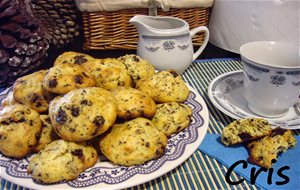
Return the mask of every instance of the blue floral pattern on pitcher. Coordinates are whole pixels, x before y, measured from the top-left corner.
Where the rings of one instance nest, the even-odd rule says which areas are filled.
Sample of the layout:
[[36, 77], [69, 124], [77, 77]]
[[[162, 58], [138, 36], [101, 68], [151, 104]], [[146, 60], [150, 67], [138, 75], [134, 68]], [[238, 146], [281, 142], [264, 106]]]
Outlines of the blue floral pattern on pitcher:
[[175, 41], [171, 40], [167, 40], [169, 41], [165, 41], [163, 44], [163, 46], [164, 50], [165, 50], [169, 51], [174, 49], [175, 47]]

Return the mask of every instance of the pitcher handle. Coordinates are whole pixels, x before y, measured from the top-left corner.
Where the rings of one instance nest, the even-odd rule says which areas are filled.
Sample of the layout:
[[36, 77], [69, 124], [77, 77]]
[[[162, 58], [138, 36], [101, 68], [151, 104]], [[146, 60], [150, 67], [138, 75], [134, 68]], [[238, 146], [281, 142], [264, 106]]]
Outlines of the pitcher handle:
[[208, 42], [209, 38], [209, 31], [207, 27], [205, 26], [200, 26], [195, 28], [190, 31], [191, 38], [193, 38], [194, 35], [200, 32], [204, 32], [205, 34], [204, 40], [200, 47], [199, 48], [193, 55], [193, 61], [196, 60], [196, 59], [202, 52], [206, 46]]

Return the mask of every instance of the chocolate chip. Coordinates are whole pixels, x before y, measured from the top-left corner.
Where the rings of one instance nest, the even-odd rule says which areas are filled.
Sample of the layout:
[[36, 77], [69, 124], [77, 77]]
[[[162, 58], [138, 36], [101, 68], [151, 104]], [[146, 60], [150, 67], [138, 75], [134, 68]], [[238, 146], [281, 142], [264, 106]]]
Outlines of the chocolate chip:
[[176, 71], [172, 70], [171, 70], [168, 72], [172, 74], [174, 78], [178, 76], [179, 75]]
[[252, 139], [253, 138], [250, 134], [246, 133], [242, 133], [238, 135], [243, 141], [248, 141]]
[[40, 133], [36, 133], [35, 136], [36, 140], [39, 140], [41, 136], [40, 137]]
[[138, 57], [137, 56], [133, 56], [133, 60], [136, 62], [139, 62], [140, 61]]
[[65, 111], [61, 109], [59, 109], [58, 114], [56, 118], [56, 122], [60, 124], [62, 124], [66, 123], [67, 119], [67, 116]]
[[158, 150], [156, 150], [155, 154], [158, 156], [160, 156], [162, 153]]
[[79, 107], [72, 107], [71, 110], [71, 115], [75, 117], [77, 117], [79, 115], [80, 109]]
[[272, 133], [272, 137], [273, 137], [277, 135], [282, 135], [288, 130], [280, 128], [276, 128]]
[[80, 64], [79, 65], [88, 61], [83, 55], [78, 55], [80, 56], [75, 56], [74, 59], [75, 59], [74, 63], [76, 64]]
[[9, 125], [10, 123], [9, 122], [4, 120], [5, 121], [1, 121], [0, 124], [3, 125]]
[[33, 93], [30, 100], [33, 104], [34, 103], [39, 99], [39, 95], [35, 93]]
[[72, 155], [77, 156], [80, 158], [83, 158], [83, 151], [80, 149], [74, 149], [76, 150], [72, 150], [71, 153]]
[[51, 79], [48, 83], [49, 88], [53, 88], [57, 86], [57, 80], [55, 79]]
[[98, 127], [100, 127], [104, 124], [105, 120], [102, 116], [96, 116], [94, 120], [93, 119], [93, 124], [94, 124]]
[[18, 123], [25, 122], [26, 121], [24, 117], [23, 117], [19, 120], [15, 122]]
[[42, 105], [42, 103], [41, 102], [37, 102], [35, 106], [37, 108], [41, 107]]
[[83, 100], [79, 103], [82, 105], [86, 105], [91, 106], [92, 104], [93, 103], [87, 100]]
[[80, 75], [75, 75], [75, 83], [82, 84], [83, 82], [83, 77]]
[[49, 117], [48, 117], [44, 120], [49, 124], [51, 124], [51, 121]]
[[150, 147], [150, 143], [148, 142], [146, 142], [145, 145], [146, 148], [149, 148]]
[[82, 72], [82, 75], [88, 78], [89, 76], [84, 72]]

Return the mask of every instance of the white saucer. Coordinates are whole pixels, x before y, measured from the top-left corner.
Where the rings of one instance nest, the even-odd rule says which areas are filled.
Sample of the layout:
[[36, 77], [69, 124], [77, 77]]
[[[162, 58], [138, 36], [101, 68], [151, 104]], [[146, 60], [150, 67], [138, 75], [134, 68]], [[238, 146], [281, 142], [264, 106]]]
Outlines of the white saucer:
[[[248, 109], [246, 101], [243, 94], [243, 70], [228, 72], [217, 77], [211, 82], [208, 88], [208, 94], [211, 101], [217, 108], [225, 114], [235, 119], [247, 118], [252, 117], [262, 117], [262, 116], [257, 115]], [[264, 118], [270, 122], [274, 126], [279, 126], [283, 128], [292, 129], [300, 129], [300, 108], [291, 107], [286, 115], [277, 118], [273, 118], [263, 117]]]

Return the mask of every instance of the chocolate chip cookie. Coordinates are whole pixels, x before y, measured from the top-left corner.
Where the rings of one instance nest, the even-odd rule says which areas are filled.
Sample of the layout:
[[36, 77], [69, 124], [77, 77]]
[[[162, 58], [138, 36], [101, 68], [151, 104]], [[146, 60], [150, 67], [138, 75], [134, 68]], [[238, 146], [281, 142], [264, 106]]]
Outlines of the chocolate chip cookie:
[[133, 81], [133, 87], [135, 87], [136, 82], [141, 79], [147, 78], [155, 74], [155, 70], [153, 66], [153, 65], [146, 60], [136, 55], [132, 54], [128, 55], [122, 56], [118, 58], [126, 67]]
[[285, 152], [290, 148], [291, 148], [295, 147], [297, 142], [294, 136], [293, 135], [291, 130], [287, 130], [279, 128], [277, 128], [269, 135], [261, 138], [261, 139], [251, 142], [247, 145], [249, 149], [250, 155], [248, 159], [249, 162], [264, 167], [268, 169], [272, 167], [273, 163], [277, 160], [279, 153]]
[[40, 115], [41, 123], [42, 121], [41, 131], [38, 137], [37, 136], [38, 141], [34, 148], [33, 149], [34, 152], [38, 152], [43, 149], [46, 145], [57, 139], [59, 139], [59, 137], [54, 130], [49, 117], [48, 115]]
[[112, 94], [112, 93], [104, 89], [97, 87], [91, 87], [89, 88], [85, 88], [74, 90], [70, 92], [59, 98], [54, 99], [50, 104], [49, 112], [49, 116], [54, 129], [58, 135], [62, 138], [66, 140], [73, 141], [84, 141], [89, 140], [103, 133], [109, 129], [114, 123], [116, 119], [117, 115], [117, 105], [116, 100]]
[[57, 57], [54, 63], [54, 65], [61, 64], [73, 64], [82, 65], [90, 62], [94, 62], [96, 59], [91, 56], [90, 56], [86, 54], [72, 51], [68, 51], [63, 53]]
[[140, 117], [152, 118], [156, 112], [156, 105], [152, 98], [145, 93], [133, 88], [129, 87], [118, 87], [112, 91], [117, 101], [118, 106], [118, 110], [117, 113], [118, 117], [122, 119], [127, 120], [135, 118]]
[[86, 70], [95, 78], [96, 82], [96, 86], [101, 87], [108, 90], [111, 90], [120, 86], [130, 87], [132, 83], [131, 77], [126, 69], [125, 65], [124, 65], [117, 59], [111, 58], [108, 58], [104, 59], [100, 59], [96, 61], [98, 62], [88, 63], [83, 65]]
[[187, 99], [189, 94], [189, 90], [187, 86], [181, 77], [177, 72], [173, 70], [168, 70], [170, 71], [162, 71], [157, 73], [152, 76], [138, 81], [136, 87], [139, 90], [149, 95], [154, 101], [158, 103], [173, 102], [183, 102]]
[[100, 149], [103, 154], [111, 161], [116, 164], [127, 166], [142, 164], [150, 160], [158, 158], [164, 154], [165, 149], [168, 140], [166, 136], [161, 132], [152, 124], [150, 120], [143, 118], [138, 118], [119, 124], [115, 124], [110, 132], [104, 137], [100, 141]]
[[80, 174], [82, 172], [88, 168], [92, 167], [98, 160], [98, 156], [96, 151], [93, 147], [88, 145], [84, 143], [79, 143], [71, 142], [61, 139], [52, 142], [49, 144], [31, 159], [27, 170], [29, 174], [32, 174], [32, 178], [40, 182], [48, 184], [54, 183], [62, 181], [67, 181], [76, 179]]
[[32, 109], [26, 106], [19, 104], [14, 104], [16, 105], [6, 106], [0, 110], [0, 151], [3, 155], [20, 159], [31, 153], [33, 147], [37, 144], [37, 140], [41, 130], [41, 121], [39, 115], [39, 113]]
[[245, 119], [235, 120], [223, 129], [221, 137], [221, 141], [224, 145], [228, 146], [240, 143], [246, 142], [257, 139], [264, 136], [269, 135], [272, 131], [271, 125], [269, 124], [267, 120], [260, 118], [247, 118]]
[[53, 67], [49, 69], [44, 78], [42, 84], [44, 88], [48, 91], [52, 93], [59, 94], [64, 94], [76, 89], [80, 88], [89, 87], [95, 86], [95, 81], [93, 77], [87, 73], [83, 67], [79, 65], [73, 64], [74, 65], [68, 64], [58, 64]]
[[188, 127], [191, 121], [192, 114], [192, 110], [188, 105], [181, 103], [173, 102], [168, 103], [158, 104], [156, 113], [152, 120], [152, 122], [157, 129], [162, 132], [169, 137], [173, 134], [177, 133]]
[[15, 100], [21, 104], [28, 106], [32, 109], [33, 109], [41, 113], [47, 111], [49, 105], [47, 99], [45, 95], [46, 93], [42, 86], [42, 82], [44, 78], [47, 71], [48, 70], [41, 70], [22, 77], [16, 80], [13, 87], [13, 96]]

